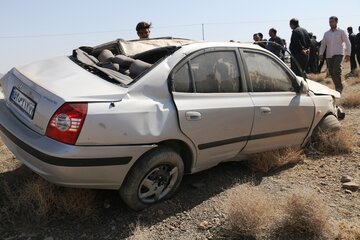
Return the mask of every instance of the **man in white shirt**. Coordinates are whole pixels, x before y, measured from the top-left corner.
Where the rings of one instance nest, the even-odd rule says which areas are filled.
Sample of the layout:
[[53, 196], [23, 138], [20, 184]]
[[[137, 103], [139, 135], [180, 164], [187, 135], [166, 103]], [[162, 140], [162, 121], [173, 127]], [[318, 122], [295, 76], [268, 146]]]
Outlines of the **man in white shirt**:
[[[329, 72], [335, 85], [335, 89], [341, 93], [343, 88], [341, 77], [341, 64], [343, 60], [344, 53], [345, 51], [345, 62], [348, 62], [350, 58], [351, 46], [350, 42], [345, 31], [337, 27], [338, 19], [335, 15], [329, 18], [330, 31], [325, 32], [322, 42], [321, 40], [321, 46], [319, 51], [320, 59], [321, 61], [324, 57], [323, 55], [326, 48], [326, 56]], [[345, 49], [343, 48], [345, 43]]]

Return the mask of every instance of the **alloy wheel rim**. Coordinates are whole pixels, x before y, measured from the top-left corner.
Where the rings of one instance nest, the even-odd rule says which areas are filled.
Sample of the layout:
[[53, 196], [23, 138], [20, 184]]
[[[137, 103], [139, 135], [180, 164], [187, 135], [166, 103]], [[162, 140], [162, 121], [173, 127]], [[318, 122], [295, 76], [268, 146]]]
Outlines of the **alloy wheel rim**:
[[141, 201], [145, 203], [153, 203], [158, 201], [165, 197], [172, 189], [176, 182], [178, 178], [178, 167], [175, 166], [171, 166], [167, 164], [163, 164], [156, 167], [151, 170], [145, 177], [142, 181], [138, 189], [138, 196]]

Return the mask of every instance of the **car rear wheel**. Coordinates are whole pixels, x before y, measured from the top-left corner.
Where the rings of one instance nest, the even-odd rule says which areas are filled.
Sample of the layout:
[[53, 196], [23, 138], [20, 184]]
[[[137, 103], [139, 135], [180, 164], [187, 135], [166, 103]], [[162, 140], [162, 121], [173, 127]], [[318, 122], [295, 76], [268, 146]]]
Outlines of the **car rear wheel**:
[[119, 191], [122, 200], [133, 210], [141, 210], [160, 201], [167, 199], [172, 196], [179, 186], [181, 182], [184, 172], [184, 166], [182, 158], [174, 150], [167, 148], [158, 148], [148, 153], [142, 158], [132, 167]]

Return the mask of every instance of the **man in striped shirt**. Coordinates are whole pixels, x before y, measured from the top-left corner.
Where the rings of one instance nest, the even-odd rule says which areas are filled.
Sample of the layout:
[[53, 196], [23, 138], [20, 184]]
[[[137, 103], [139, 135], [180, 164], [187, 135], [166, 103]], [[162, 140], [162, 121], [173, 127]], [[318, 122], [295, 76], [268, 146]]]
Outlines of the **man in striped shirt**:
[[[323, 55], [326, 48], [326, 56], [329, 72], [334, 83], [335, 89], [341, 93], [343, 88], [341, 77], [341, 66], [343, 59], [345, 53], [345, 62], [348, 62], [350, 58], [351, 46], [350, 42], [345, 31], [337, 27], [338, 18], [334, 16], [329, 18], [330, 31], [329, 29], [324, 35], [319, 52], [321, 61], [324, 57]], [[345, 43], [345, 49], [343, 48]]]

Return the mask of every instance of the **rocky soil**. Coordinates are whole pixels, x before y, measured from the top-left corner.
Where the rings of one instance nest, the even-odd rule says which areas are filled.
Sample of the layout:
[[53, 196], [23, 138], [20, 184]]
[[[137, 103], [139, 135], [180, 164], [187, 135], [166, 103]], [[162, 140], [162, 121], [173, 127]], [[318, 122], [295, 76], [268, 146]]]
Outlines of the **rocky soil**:
[[[360, 181], [360, 108], [346, 109], [346, 119], [341, 123], [355, 135], [353, 153], [330, 156], [307, 156], [298, 164], [267, 175], [254, 173], [243, 163], [225, 163], [206, 171], [193, 175], [185, 176], [178, 192], [172, 199], [147, 209], [141, 212], [134, 212], [127, 209], [123, 204], [115, 191], [97, 191], [100, 206], [97, 212], [89, 217], [79, 219], [68, 216], [57, 218], [50, 215], [48, 219], [16, 226], [0, 226], [0, 239], [44, 239], [48, 240], [59, 239], [123, 239], [131, 237], [136, 226], [140, 226], [146, 229], [137, 233], [134, 239], [147, 239], [151, 236], [155, 239], [229, 239], [230, 237], [226, 222], [227, 212], [226, 202], [230, 193], [236, 191], [247, 185], [270, 194], [280, 201], [297, 189], [313, 190], [323, 199], [330, 210], [330, 216], [334, 221], [345, 220], [349, 222], [357, 222], [360, 218], [360, 191], [358, 190]], [[0, 177], [4, 178], [19, 177], [19, 169], [24, 168], [0, 142]], [[352, 92], [359, 92], [360, 84], [354, 84], [354, 78], [348, 78], [345, 82], [344, 96]], [[261, 239], [266, 239], [270, 236], [260, 236]]]

